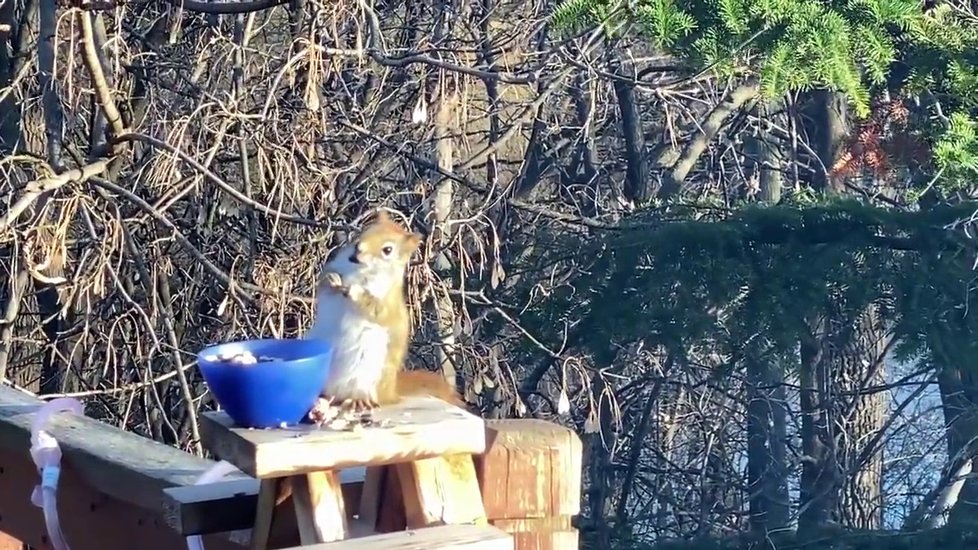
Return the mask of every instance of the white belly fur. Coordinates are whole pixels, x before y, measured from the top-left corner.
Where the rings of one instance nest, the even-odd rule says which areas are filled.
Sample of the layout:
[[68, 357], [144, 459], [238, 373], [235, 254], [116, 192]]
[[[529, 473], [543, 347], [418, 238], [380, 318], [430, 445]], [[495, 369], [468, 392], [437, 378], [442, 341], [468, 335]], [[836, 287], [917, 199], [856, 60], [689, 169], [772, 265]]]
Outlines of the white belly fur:
[[317, 298], [314, 324], [304, 338], [325, 339], [334, 345], [330, 371], [324, 393], [337, 400], [352, 399], [376, 399], [376, 391], [383, 371], [389, 345], [389, 331], [382, 326], [371, 322], [364, 318], [348, 298], [334, 294], [323, 292]]

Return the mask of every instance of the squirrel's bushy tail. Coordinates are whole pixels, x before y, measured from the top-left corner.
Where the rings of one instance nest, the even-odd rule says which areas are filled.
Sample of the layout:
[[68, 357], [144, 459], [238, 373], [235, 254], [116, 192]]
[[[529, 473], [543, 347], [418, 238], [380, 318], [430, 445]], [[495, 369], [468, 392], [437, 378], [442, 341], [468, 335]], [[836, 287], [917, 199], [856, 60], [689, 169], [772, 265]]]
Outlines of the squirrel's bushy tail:
[[438, 398], [459, 407], [465, 407], [464, 403], [452, 385], [440, 374], [419, 370], [403, 370], [398, 373], [397, 380], [397, 392], [400, 397], [415, 396], [430, 396]]

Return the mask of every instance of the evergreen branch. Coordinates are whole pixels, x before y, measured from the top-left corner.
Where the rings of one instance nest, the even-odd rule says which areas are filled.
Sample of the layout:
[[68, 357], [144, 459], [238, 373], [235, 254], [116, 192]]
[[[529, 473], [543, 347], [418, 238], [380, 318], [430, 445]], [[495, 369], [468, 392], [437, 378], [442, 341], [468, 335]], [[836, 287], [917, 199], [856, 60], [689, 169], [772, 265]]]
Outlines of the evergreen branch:
[[[744, 208], [723, 221], [688, 221], [660, 222], [655, 230], [649, 231], [649, 225], [637, 225], [635, 230], [622, 232], [606, 245], [612, 249], [623, 247], [661, 248], [668, 243], [669, 247], [681, 246], [691, 248], [722, 246], [777, 245], [787, 244], [813, 246], [842, 243], [859, 243], [897, 251], [934, 251], [935, 241], [958, 248], [965, 244], [959, 239], [952, 238], [947, 228], [970, 218], [978, 209], [978, 202], [965, 202], [951, 206], [943, 206], [925, 211], [910, 211], [879, 208], [850, 200], [832, 204], [801, 208], [796, 205], [787, 205]], [[640, 219], [648, 214], [637, 214], [635, 218]], [[633, 225], [638, 219], [628, 219]]]

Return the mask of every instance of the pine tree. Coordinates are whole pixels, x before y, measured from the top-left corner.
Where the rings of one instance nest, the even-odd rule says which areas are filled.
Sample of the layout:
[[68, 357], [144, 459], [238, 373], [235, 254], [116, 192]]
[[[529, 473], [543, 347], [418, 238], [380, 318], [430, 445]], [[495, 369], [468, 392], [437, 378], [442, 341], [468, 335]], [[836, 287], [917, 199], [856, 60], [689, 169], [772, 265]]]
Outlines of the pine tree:
[[856, 0], [823, 2], [808, 0], [717, 0], [682, 2], [671, 0], [641, 0], [627, 4], [606, 0], [566, 0], [555, 11], [552, 22], [559, 31], [569, 35], [600, 23], [614, 32], [623, 29], [649, 39], [654, 45], [690, 62], [690, 68], [711, 67], [724, 73], [757, 74], [768, 97], [819, 86], [844, 92], [862, 116], [869, 115], [870, 87], [884, 85], [891, 66], [897, 59], [901, 49], [909, 45], [930, 44], [946, 51], [974, 47], [975, 33], [946, 6], [927, 12], [922, 11], [918, 0]]
[[[885, 155], [903, 157], [898, 145], [912, 141], [929, 144], [925, 164], [940, 188], [946, 191], [971, 186], [978, 177], [978, 20], [945, 2], [925, 11], [918, 0], [699, 0], [680, 2], [673, 0], [566, 0], [554, 10], [553, 26], [566, 37], [600, 25], [611, 36], [630, 35], [646, 39], [656, 47], [684, 62], [689, 71], [713, 70], [720, 76], [758, 78], [765, 98], [776, 98], [788, 93], [820, 88], [842, 92], [866, 125], [852, 138], [881, 145], [867, 148], [868, 158], [847, 157], [838, 170], [867, 165], [876, 170], [887, 164]], [[928, 116], [902, 131], [896, 150], [886, 148], [894, 136], [878, 135], [880, 116], [868, 121], [874, 108], [893, 102], [877, 100], [885, 90], [901, 97], [940, 97], [927, 103]], [[896, 73], [907, 74], [894, 83]]]

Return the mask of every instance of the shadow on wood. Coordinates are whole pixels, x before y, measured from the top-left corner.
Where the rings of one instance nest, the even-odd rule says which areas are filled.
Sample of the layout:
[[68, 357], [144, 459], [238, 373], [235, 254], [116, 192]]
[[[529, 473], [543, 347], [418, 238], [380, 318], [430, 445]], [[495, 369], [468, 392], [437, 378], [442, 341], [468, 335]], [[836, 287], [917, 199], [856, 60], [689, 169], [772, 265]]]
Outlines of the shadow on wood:
[[[186, 547], [184, 535], [204, 534], [207, 550], [233, 550], [247, 547], [257, 507], [258, 481], [241, 473], [206, 486], [192, 484], [215, 463], [88, 418], [56, 414], [48, 428], [63, 449], [63, 471], [58, 488], [59, 510], [71, 550], [176, 549]], [[437, 458], [408, 457], [437, 469], [462, 459], [468, 460], [464, 477], [477, 480], [482, 497], [474, 517], [464, 517], [465, 510], [450, 510], [458, 522], [487, 522], [497, 528], [473, 526], [463, 544], [451, 538], [465, 532], [466, 525], [416, 531], [449, 548], [515, 548], [519, 550], [571, 549], [578, 547], [577, 534], [569, 522], [580, 511], [581, 443], [571, 430], [546, 422], [529, 420], [479, 421], [485, 428], [482, 435], [443, 444], [441, 451], [474, 451], [473, 445], [484, 445], [484, 452], [473, 460], [456, 454]], [[11, 388], [0, 385], [0, 531], [10, 536], [0, 539], [0, 550], [19, 549], [20, 541], [38, 548], [48, 547], [41, 510], [29, 502], [31, 492], [40, 479], [29, 454], [30, 424], [42, 401]], [[373, 537], [315, 546], [325, 548], [419, 548], [415, 543], [429, 539], [404, 531], [412, 514], [414, 523], [435, 524], [440, 519], [406, 512], [403, 492], [406, 485], [435, 507], [445, 488], [419, 490], [418, 462], [409, 469], [386, 466], [375, 480], [375, 530], [385, 532], [403, 531], [396, 537]], [[275, 513], [269, 547], [284, 548], [298, 544], [298, 527], [292, 514]], [[343, 501], [347, 517], [360, 510], [363, 472], [348, 470], [341, 472]], [[501, 532], [513, 533], [509, 547], [496, 544]], [[276, 508], [292, 510], [291, 498]], [[479, 546], [484, 535], [491, 546]], [[471, 421], [460, 416], [459, 423]]]
[[514, 550], [513, 536], [495, 527], [470, 525], [448, 525], [395, 533], [376, 535], [349, 541], [328, 543], [291, 548], [286, 550], [412, 550], [429, 549], [458, 550]]
[[[167, 525], [158, 510], [147, 510], [120, 501], [90, 487], [67, 459], [64, 464], [58, 487], [58, 508], [64, 534], [72, 550], [169, 550], [186, 547], [185, 538]], [[0, 451], [0, 530], [35, 548], [49, 548], [42, 510], [30, 503], [31, 493], [40, 478], [26, 451], [17, 453], [4, 449]], [[210, 535], [204, 539], [208, 550], [241, 550], [242, 547], [222, 536]]]
[[[560, 550], [578, 548], [578, 532], [572, 525], [573, 518], [580, 512], [582, 443], [574, 431], [549, 422], [534, 420], [486, 420], [487, 451], [474, 459], [475, 471], [482, 489], [483, 504], [489, 523], [513, 535], [516, 550]], [[348, 518], [353, 510], [359, 510], [365, 520], [374, 515], [374, 530], [382, 534], [406, 530], [407, 522], [397, 468], [389, 466], [368, 469], [367, 478], [374, 477], [364, 485], [343, 484]], [[254, 500], [234, 504], [238, 520], [217, 525], [211, 518], [220, 515], [217, 506], [226, 507], [236, 499], [229, 493], [235, 488], [231, 481], [205, 488], [189, 488], [168, 490], [171, 496], [182, 492], [184, 496], [169, 503], [174, 508], [193, 512], [194, 518], [185, 524], [198, 527], [200, 532], [212, 532], [216, 528], [240, 528], [251, 524], [254, 516]], [[372, 493], [377, 506], [373, 509], [359, 499], [361, 488]], [[299, 543], [291, 527], [291, 546]], [[280, 530], [283, 537], [289, 537], [288, 527]], [[285, 538], [276, 538], [276, 543], [285, 542]]]

